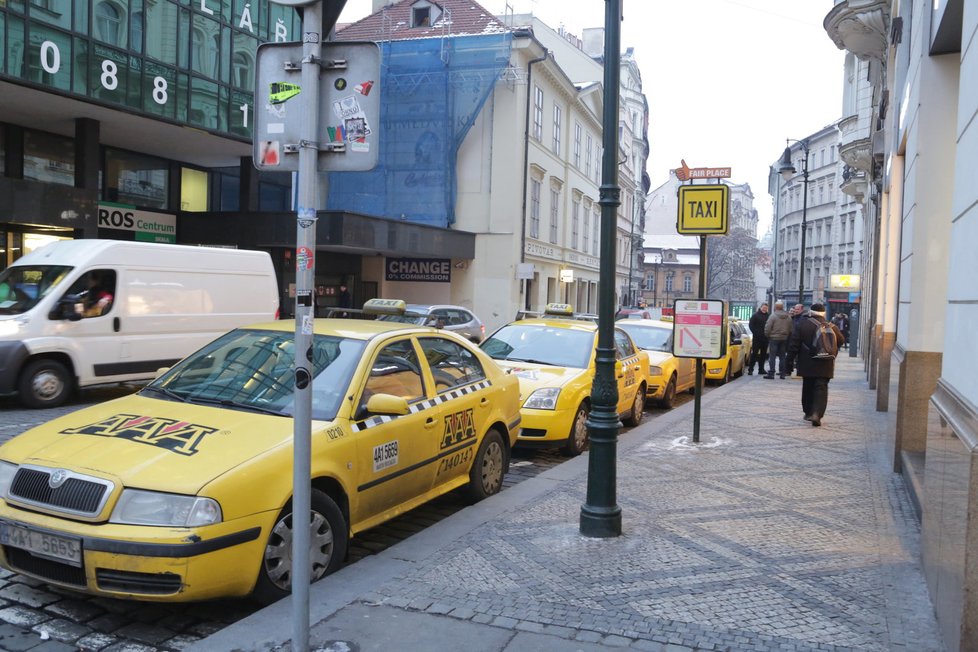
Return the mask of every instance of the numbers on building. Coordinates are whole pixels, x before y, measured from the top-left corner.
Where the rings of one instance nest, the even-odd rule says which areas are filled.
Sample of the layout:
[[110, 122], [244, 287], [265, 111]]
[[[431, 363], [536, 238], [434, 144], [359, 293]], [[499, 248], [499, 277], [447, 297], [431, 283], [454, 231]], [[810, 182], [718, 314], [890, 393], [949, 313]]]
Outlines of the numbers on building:
[[242, 126], [246, 128], [249, 126], [249, 121], [248, 117], [249, 113], [249, 104], [245, 103], [240, 105], [239, 109], [242, 114]]
[[41, 44], [40, 51], [40, 62], [44, 71], [50, 74], [55, 74], [59, 71], [61, 62], [60, 51], [55, 43], [51, 41], [45, 41]]
[[152, 97], [155, 102], [160, 105], [165, 105], [168, 99], [167, 87], [167, 80], [161, 76], [155, 76], [153, 82], [153, 86]]
[[118, 86], [118, 66], [114, 61], [108, 60], [103, 60], [101, 64], [102, 73], [100, 78], [102, 86], [107, 90], [115, 90]]

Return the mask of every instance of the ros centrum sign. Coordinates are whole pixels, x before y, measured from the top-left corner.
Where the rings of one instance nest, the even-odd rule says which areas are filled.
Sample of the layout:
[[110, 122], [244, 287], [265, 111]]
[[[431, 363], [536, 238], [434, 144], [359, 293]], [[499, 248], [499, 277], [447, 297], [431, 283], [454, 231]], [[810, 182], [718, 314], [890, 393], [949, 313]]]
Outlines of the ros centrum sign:
[[723, 336], [726, 328], [725, 317], [726, 312], [724, 302], [720, 300], [694, 299], [692, 300], [677, 300], [674, 304], [673, 354], [677, 357], [711, 359], [718, 359], [726, 355], [726, 340]]

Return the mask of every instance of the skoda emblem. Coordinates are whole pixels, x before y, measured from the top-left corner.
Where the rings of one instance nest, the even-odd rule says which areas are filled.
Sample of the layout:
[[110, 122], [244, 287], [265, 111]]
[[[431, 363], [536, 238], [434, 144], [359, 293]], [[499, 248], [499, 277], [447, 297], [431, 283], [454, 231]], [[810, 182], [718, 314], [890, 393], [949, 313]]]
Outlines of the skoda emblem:
[[68, 479], [68, 472], [63, 469], [56, 469], [50, 475], [48, 481], [49, 486], [53, 489], [59, 488]]

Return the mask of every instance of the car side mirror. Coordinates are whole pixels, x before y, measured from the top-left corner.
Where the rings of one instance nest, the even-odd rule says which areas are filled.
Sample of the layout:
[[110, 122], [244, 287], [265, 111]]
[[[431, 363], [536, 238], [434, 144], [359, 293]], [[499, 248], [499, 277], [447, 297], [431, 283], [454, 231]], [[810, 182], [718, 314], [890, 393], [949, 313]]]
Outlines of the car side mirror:
[[366, 404], [366, 411], [372, 414], [379, 414], [403, 416], [409, 413], [410, 409], [407, 400], [403, 398], [389, 394], [380, 393], [370, 396]]

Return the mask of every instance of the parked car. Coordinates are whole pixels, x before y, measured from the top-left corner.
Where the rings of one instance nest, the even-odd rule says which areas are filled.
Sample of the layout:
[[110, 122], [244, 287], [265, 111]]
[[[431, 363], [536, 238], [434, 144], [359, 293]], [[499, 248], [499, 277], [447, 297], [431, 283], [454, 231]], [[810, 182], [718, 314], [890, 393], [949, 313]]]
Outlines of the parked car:
[[[94, 595], [151, 601], [192, 601], [252, 595], [264, 604], [288, 595], [291, 584], [292, 497], [295, 323], [291, 320], [268, 322], [232, 330], [193, 353], [133, 395], [72, 412], [9, 440], [0, 450], [0, 566], [57, 586]], [[310, 555], [313, 580], [335, 571], [344, 560], [350, 537], [452, 490], [462, 488], [473, 502], [499, 492], [520, 425], [520, 383], [471, 342], [449, 331], [377, 320], [323, 319], [315, 322], [310, 358], [312, 366], [311, 511], [303, 520], [313, 528]]]
[[454, 305], [428, 304], [407, 304], [403, 315], [381, 315], [376, 318], [380, 320], [419, 325], [429, 325], [455, 332], [475, 343], [479, 343], [485, 338], [485, 327], [482, 322], [473, 312], [466, 308]]
[[748, 350], [744, 348], [744, 343], [740, 329], [733, 319], [727, 321], [727, 342], [726, 353], [723, 357], [704, 361], [705, 379], [714, 381], [718, 384], [725, 384], [733, 378], [742, 376], [746, 369], [746, 356]]
[[[520, 380], [522, 428], [516, 444], [529, 447], [559, 447], [565, 455], [578, 455], [586, 449], [588, 442], [586, 420], [590, 410], [590, 399], [595, 370], [595, 352], [597, 341], [597, 324], [588, 320], [578, 319], [567, 304], [550, 304], [543, 317], [518, 320], [499, 328], [479, 346], [502, 367]], [[618, 387], [618, 414], [627, 425], [638, 426], [643, 418], [649, 365], [648, 354], [636, 346], [624, 330], [618, 328], [614, 330]]]
[[648, 353], [650, 361], [647, 397], [658, 402], [659, 406], [668, 409], [673, 408], [676, 393], [691, 390], [695, 385], [695, 360], [691, 358], [679, 358], [673, 355], [673, 338], [674, 326], [671, 321], [627, 319], [618, 323], [618, 327], [630, 335], [635, 344]]

